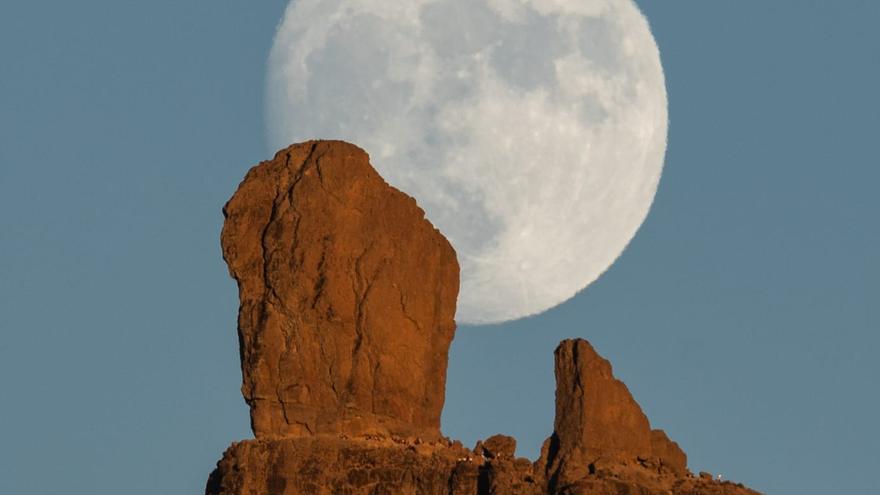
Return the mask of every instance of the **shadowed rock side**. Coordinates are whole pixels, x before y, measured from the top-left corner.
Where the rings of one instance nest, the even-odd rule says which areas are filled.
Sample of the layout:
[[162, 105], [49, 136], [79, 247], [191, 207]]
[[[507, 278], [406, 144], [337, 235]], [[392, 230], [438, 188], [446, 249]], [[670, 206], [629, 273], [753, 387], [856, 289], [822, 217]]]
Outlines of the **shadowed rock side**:
[[648, 495], [755, 495], [744, 486], [691, 475], [684, 452], [661, 431], [653, 429], [624, 384], [613, 377], [611, 366], [584, 340], [565, 340], [555, 352], [557, 386], [554, 431], [536, 462], [516, 457], [516, 440], [497, 434], [468, 449], [439, 435], [439, 420], [444, 398], [447, 356], [455, 328], [453, 318], [458, 287], [458, 267], [452, 247], [429, 223], [411, 198], [387, 185], [370, 166], [364, 151], [343, 142], [323, 141], [294, 145], [252, 169], [224, 210], [223, 252], [240, 290], [239, 328], [244, 396], [250, 406], [255, 439], [235, 443], [227, 449], [208, 481], [206, 495], [382, 494], [467, 495], [633, 494]]
[[336, 141], [317, 141], [294, 145], [250, 170], [223, 212], [226, 216], [221, 239], [224, 257], [239, 287], [240, 305], [238, 323], [243, 381], [242, 392], [251, 410], [252, 427], [257, 438], [322, 434], [360, 433], [438, 436], [444, 396], [448, 349], [455, 330], [454, 316], [460, 275], [454, 251], [446, 239], [430, 224], [412, 198], [389, 186], [370, 166], [366, 152], [353, 145]]

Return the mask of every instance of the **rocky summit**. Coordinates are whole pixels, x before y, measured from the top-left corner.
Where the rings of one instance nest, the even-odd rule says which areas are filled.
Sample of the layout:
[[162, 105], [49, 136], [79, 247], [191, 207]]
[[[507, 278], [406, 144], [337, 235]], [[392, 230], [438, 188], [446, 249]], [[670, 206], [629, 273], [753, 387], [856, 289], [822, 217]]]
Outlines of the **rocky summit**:
[[739, 485], [689, 473], [686, 454], [661, 430], [654, 429], [625, 385], [613, 376], [611, 365], [585, 340], [564, 340], [555, 351], [556, 415], [552, 432], [536, 461], [516, 457], [516, 439], [496, 434], [470, 449], [442, 435], [439, 428], [444, 397], [448, 350], [455, 332], [454, 316], [460, 270], [452, 247], [430, 223], [412, 198], [388, 185], [371, 166], [365, 151], [341, 141], [312, 141], [291, 146], [251, 169], [224, 209], [225, 221], [221, 238], [224, 257], [239, 288], [240, 304], [238, 321], [243, 395], [250, 408], [254, 439], [232, 444], [208, 479], [206, 495], [379, 494], [496, 495], [617, 494], [745, 495], [758, 493]]
[[548, 441], [548, 473], [553, 485], [563, 486], [574, 483], [603, 466], [612, 466], [635, 460], [639, 463], [655, 467], [659, 470], [680, 475], [686, 473], [687, 457], [677, 444], [669, 439], [662, 430], [652, 430], [648, 420], [624, 384], [613, 376], [610, 363], [599, 355], [586, 340], [564, 340], [555, 351], [556, 397], [556, 416], [553, 436]]

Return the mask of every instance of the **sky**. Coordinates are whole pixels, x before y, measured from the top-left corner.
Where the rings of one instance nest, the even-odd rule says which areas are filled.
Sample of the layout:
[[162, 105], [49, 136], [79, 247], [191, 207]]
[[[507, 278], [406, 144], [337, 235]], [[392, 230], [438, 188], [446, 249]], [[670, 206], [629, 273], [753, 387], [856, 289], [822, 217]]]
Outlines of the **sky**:
[[[870, 0], [641, 1], [662, 54], [669, 94], [670, 130], [665, 172], [651, 214], [625, 253], [599, 281], [566, 303], [540, 316], [496, 326], [460, 326], [451, 351], [443, 431], [467, 444], [499, 432], [517, 436], [520, 454], [534, 458], [553, 421], [553, 349], [562, 338], [586, 337], [608, 358], [656, 427], [665, 429], [688, 453], [692, 471], [710, 470], [770, 494], [877, 493], [880, 489], [879, 361], [880, 237], [880, 170], [875, 149], [880, 122], [880, 29], [880, 3]], [[241, 397], [236, 330], [237, 292], [220, 255], [221, 209], [249, 167], [268, 156], [263, 105], [266, 59], [286, 2], [84, 0], [79, 2], [3, 0], [0, 11], [0, 493], [201, 494], [209, 472], [230, 442], [249, 437], [247, 409]]]

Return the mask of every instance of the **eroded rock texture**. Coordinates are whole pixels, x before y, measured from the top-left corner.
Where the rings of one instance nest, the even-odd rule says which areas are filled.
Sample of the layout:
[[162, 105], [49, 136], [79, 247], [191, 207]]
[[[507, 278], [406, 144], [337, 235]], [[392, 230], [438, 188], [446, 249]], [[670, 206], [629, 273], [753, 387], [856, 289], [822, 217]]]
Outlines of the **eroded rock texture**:
[[554, 431], [536, 462], [516, 457], [516, 439], [497, 434], [468, 449], [439, 435], [439, 421], [443, 403], [448, 349], [455, 329], [453, 318], [458, 287], [458, 266], [451, 246], [427, 221], [412, 199], [386, 184], [371, 167], [364, 151], [343, 142], [321, 141], [294, 145], [252, 169], [226, 207], [222, 241], [224, 256], [240, 290], [239, 329], [244, 396], [251, 408], [252, 425], [257, 438], [231, 445], [208, 480], [206, 495], [397, 495], [588, 495], [751, 495], [757, 493], [738, 485], [688, 473], [685, 453], [660, 430], [654, 430], [624, 384], [613, 377], [611, 366], [584, 340], [564, 340], [555, 353], [557, 387]]
[[589, 343], [581, 338], [561, 342], [555, 352], [556, 398], [556, 415], [553, 434], [545, 446], [547, 477], [551, 488], [562, 488], [587, 478], [600, 470], [616, 470], [633, 465], [657, 469], [659, 473], [687, 474], [687, 458], [683, 451], [661, 430], [652, 430], [648, 420], [624, 383], [613, 377], [611, 364], [599, 355]]
[[337, 141], [316, 141], [294, 145], [251, 169], [226, 207], [222, 243], [224, 257], [239, 287], [240, 307], [238, 322], [243, 379], [242, 392], [250, 407], [253, 432], [259, 438], [291, 435], [384, 433], [437, 437], [444, 398], [448, 349], [455, 330], [454, 315], [460, 274], [452, 246], [427, 220], [412, 198], [387, 185], [371, 166], [366, 153], [354, 145]]
[[338, 438], [318, 436], [267, 440], [252, 440], [235, 443], [227, 450], [207, 483], [207, 495], [468, 495], [760, 495], [737, 483], [714, 481], [710, 478], [676, 474], [636, 464], [622, 465], [612, 468], [601, 468], [566, 486], [552, 487], [543, 476], [545, 464], [513, 456], [489, 457], [464, 448], [457, 442], [416, 442], [378, 437]]

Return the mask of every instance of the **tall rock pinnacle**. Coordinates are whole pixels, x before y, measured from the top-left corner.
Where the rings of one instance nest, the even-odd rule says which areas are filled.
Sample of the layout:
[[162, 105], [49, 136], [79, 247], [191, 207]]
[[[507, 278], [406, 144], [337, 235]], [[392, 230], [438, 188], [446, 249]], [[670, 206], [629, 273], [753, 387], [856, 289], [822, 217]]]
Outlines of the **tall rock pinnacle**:
[[257, 438], [347, 433], [356, 434], [387, 433], [438, 437], [441, 411], [444, 401], [447, 354], [455, 329], [454, 317], [460, 272], [452, 246], [426, 219], [414, 199], [387, 185], [369, 164], [367, 153], [352, 144], [335, 141], [314, 141], [291, 146], [251, 170], [224, 209], [226, 219], [221, 237], [224, 257], [239, 287], [240, 308], [238, 321], [244, 396], [250, 407], [252, 427]]
[[548, 478], [553, 486], [564, 486], [587, 477], [603, 466], [613, 469], [630, 464], [652, 465], [662, 470], [675, 474], [687, 473], [687, 458], [683, 451], [660, 430], [651, 430], [650, 423], [624, 383], [613, 377], [611, 364], [599, 355], [585, 339], [574, 339], [561, 342], [555, 352], [556, 396], [556, 414], [553, 436], [549, 439], [547, 457]]

